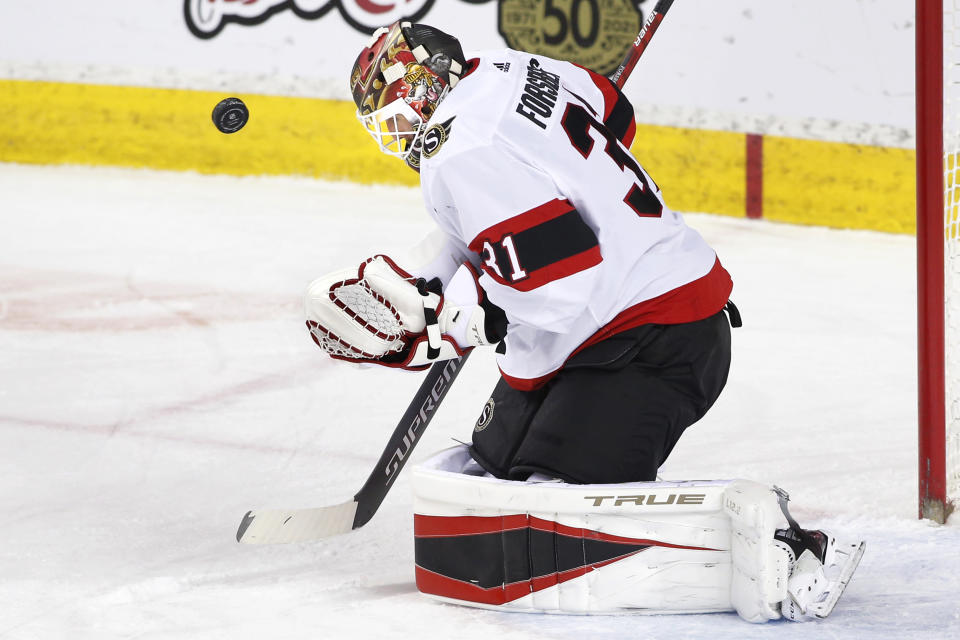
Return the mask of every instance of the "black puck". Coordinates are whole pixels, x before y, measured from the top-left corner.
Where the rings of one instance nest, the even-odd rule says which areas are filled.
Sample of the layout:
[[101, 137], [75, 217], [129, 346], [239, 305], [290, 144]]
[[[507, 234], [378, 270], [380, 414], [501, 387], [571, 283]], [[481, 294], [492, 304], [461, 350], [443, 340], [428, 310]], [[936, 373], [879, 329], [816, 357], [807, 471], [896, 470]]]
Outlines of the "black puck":
[[249, 118], [249, 112], [245, 104], [241, 99], [234, 97], [230, 97], [219, 102], [215, 107], [212, 114], [213, 121], [218, 130], [226, 134], [233, 133], [240, 130], [247, 122]]

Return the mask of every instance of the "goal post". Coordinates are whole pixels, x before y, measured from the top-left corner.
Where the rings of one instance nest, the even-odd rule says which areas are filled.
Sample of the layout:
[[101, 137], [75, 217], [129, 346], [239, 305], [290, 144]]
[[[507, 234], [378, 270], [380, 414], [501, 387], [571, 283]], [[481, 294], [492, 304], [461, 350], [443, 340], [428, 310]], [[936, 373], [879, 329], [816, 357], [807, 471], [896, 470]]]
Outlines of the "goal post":
[[960, 498], [960, 183], [960, 43], [960, 0], [916, 0], [916, 108], [918, 348], [919, 492], [919, 516], [944, 523]]

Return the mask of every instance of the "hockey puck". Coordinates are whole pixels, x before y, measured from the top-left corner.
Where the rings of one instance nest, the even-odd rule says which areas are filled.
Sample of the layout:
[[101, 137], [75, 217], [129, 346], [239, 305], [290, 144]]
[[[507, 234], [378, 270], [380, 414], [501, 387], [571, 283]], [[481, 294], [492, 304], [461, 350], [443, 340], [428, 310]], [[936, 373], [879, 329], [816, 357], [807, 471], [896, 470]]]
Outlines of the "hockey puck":
[[219, 102], [215, 107], [212, 114], [213, 121], [218, 130], [226, 134], [230, 134], [240, 130], [247, 122], [249, 118], [249, 112], [245, 104], [241, 99], [234, 97], [230, 97]]

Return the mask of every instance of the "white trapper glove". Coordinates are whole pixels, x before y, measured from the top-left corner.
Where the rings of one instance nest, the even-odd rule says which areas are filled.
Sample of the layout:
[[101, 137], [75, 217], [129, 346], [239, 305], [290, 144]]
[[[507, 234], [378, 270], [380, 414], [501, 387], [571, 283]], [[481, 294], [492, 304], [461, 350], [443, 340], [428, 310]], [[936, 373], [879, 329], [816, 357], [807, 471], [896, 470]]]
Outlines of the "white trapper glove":
[[502, 339], [506, 329], [506, 318], [502, 311], [488, 301], [477, 280], [477, 272], [468, 262], [461, 265], [442, 294], [430, 289], [425, 281], [414, 278], [387, 256], [377, 255], [364, 262], [357, 271], [340, 271], [316, 280], [309, 286], [306, 301], [307, 325], [315, 342], [334, 358], [411, 369], [422, 369], [436, 361], [459, 357], [469, 348], [493, 344]]

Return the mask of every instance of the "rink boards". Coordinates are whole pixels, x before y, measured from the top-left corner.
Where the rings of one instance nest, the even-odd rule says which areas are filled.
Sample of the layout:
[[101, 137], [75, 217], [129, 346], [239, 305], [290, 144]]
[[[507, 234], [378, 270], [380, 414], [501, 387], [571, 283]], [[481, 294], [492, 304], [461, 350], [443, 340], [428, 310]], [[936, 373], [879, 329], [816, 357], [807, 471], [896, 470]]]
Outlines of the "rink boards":
[[[417, 185], [417, 175], [378, 152], [355, 120], [353, 105], [344, 101], [242, 94], [252, 114], [249, 124], [235, 135], [220, 134], [211, 123], [211, 108], [226, 95], [215, 92], [0, 79], [0, 162], [121, 166], [242, 175], [298, 175], [363, 183]], [[914, 149], [712, 130], [639, 124], [633, 151], [662, 188], [668, 205], [677, 210], [755, 217], [784, 222], [914, 233]]]

